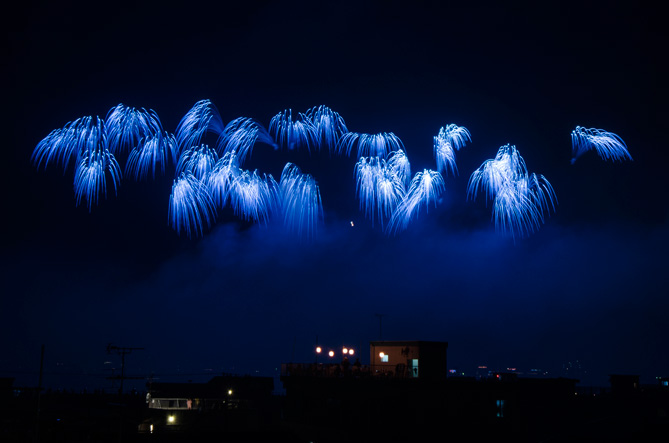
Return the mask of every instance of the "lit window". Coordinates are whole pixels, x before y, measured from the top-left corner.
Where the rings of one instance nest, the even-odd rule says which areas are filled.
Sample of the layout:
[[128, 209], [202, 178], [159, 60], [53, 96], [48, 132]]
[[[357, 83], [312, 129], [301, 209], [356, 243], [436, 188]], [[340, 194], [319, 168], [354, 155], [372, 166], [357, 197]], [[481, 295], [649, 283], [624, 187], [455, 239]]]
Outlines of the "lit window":
[[419, 377], [419, 363], [418, 359], [412, 359], [411, 367], [412, 377], [417, 378]]
[[379, 356], [382, 363], [383, 362], [388, 362], [388, 355], [383, 352], [380, 352]]
[[499, 418], [503, 418], [504, 416], [505, 404], [505, 400], [496, 400], [496, 416]]

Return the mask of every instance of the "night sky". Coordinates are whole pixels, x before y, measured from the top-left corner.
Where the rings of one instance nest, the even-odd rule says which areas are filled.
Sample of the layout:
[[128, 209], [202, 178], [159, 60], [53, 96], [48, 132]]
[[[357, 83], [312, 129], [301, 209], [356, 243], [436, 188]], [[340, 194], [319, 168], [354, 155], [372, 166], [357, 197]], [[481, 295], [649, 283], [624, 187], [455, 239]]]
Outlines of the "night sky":
[[[265, 1], [231, 6], [146, 4], [53, 2], [29, 6], [4, 17], [3, 84], [3, 220], [0, 376], [16, 377], [16, 385], [37, 385], [41, 344], [45, 345], [45, 384], [54, 388], [110, 387], [109, 375], [120, 367], [119, 356], [106, 354], [106, 344], [146, 348], [127, 357], [128, 374], [167, 381], [204, 380], [220, 372], [275, 376], [282, 362], [312, 362], [316, 338], [323, 347], [353, 346], [366, 364], [372, 339], [449, 341], [449, 367], [472, 374], [478, 364], [494, 368], [542, 369], [561, 377], [565, 364], [579, 362], [584, 384], [606, 385], [610, 373], [640, 374], [644, 383], [669, 374], [668, 274], [667, 138], [667, 28], [659, 11], [640, 4], [539, 2], [529, 4], [412, 2], [277, 2]], [[473, 141], [457, 153], [458, 176], [445, 176], [446, 190], [438, 203], [395, 237], [364, 218], [355, 196], [354, 158], [273, 150], [259, 143], [244, 166], [279, 178], [285, 162], [292, 161], [319, 182], [325, 217], [313, 239], [297, 238], [276, 227], [244, 223], [228, 209], [200, 239], [181, 238], [168, 224], [167, 210], [175, 168], [159, 179], [137, 182], [125, 177], [118, 192], [91, 209], [75, 203], [72, 168], [36, 169], [30, 158], [36, 144], [52, 131], [85, 114], [103, 116], [117, 103], [156, 110], [166, 130], [174, 133], [181, 117], [200, 99], [211, 99], [227, 122], [239, 116], [252, 117], [267, 127], [272, 116], [286, 108], [298, 112], [326, 104], [343, 117], [350, 131], [365, 133], [393, 132], [403, 140], [413, 171], [436, 167], [431, 144], [440, 127], [453, 122], [469, 129]], [[467, 201], [468, 176], [507, 142], [517, 146], [530, 172], [542, 173], [554, 187], [560, 205], [530, 238], [514, 240], [496, 232], [484, 200]], [[626, 142], [634, 162], [606, 162], [590, 151], [571, 166], [571, 132], [577, 125], [614, 131]]]

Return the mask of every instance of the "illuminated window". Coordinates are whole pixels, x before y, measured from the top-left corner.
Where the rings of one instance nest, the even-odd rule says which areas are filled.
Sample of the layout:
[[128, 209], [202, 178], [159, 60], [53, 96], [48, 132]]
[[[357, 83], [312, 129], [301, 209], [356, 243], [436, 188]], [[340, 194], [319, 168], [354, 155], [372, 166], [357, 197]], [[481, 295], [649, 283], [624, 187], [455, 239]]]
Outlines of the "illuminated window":
[[380, 352], [379, 355], [381, 362], [389, 362], [388, 355], [383, 352]]

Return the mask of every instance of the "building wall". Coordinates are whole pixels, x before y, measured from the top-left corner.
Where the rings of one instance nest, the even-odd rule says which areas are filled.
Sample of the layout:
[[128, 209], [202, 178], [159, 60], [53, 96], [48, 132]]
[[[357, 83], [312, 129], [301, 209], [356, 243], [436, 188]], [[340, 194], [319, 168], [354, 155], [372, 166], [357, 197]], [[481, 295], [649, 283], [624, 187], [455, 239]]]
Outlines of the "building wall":
[[[384, 373], [390, 376], [414, 378], [430, 378], [435, 379], [446, 378], [447, 370], [447, 359], [446, 355], [448, 343], [444, 342], [408, 341], [378, 341], [370, 343], [370, 363], [373, 373]], [[387, 361], [382, 361], [381, 352], [387, 357]]]

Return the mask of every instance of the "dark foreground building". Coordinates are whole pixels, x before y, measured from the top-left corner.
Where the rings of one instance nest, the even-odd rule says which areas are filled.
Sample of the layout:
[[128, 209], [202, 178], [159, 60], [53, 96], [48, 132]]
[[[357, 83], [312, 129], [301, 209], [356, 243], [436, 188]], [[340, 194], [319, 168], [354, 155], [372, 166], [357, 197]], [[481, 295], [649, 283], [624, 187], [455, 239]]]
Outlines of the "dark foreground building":
[[351, 367], [345, 364], [327, 365], [283, 365], [282, 379], [286, 392], [286, 418], [316, 440], [339, 441], [360, 439], [374, 441], [392, 440], [417, 441], [436, 438], [444, 440], [465, 438], [469, 441], [500, 437], [528, 438], [535, 434], [535, 428], [547, 430], [560, 420], [567, 419], [574, 407], [576, 379], [519, 379], [513, 374], [500, 374], [485, 380], [462, 378], [447, 378], [447, 343], [418, 341], [375, 341], [370, 343], [370, 366]]
[[274, 383], [272, 378], [224, 375], [212, 378], [208, 383], [151, 383], [146, 393], [110, 394], [102, 392], [55, 392], [13, 387], [13, 379], [0, 379], [0, 442], [120, 442], [278, 441], [293, 442], [398, 441], [446, 441], [587, 442], [667, 441], [669, 425], [669, 380], [659, 377], [655, 386], [642, 386], [637, 375], [611, 375], [609, 389], [588, 389], [576, 386], [577, 380], [562, 378], [524, 378], [514, 373], [491, 373], [484, 378], [446, 376], [446, 343], [413, 341], [371, 342], [369, 366], [343, 359], [339, 364], [283, 364], [281, 378], [287, 394], [280, 396], [273, 394]]
[[139, 426], [139, 433], [151, 434], [156, 438], [183, 435], [195, 438], [226, 435], [229, 440], [240, 435], [278, 438], [277, 430], [280, 407], [278, 400], [273, 394], [274, 380], [269, 377], [223, 375], [214, 377], [208, 383], [151, 383], [146, 394], [147, 416]]
[[227, 375], [212, 378], [208, 383], [150, 383], [146, 393], [133, 392], [121, 395], [102, 392], [47, 391], [40, 393], [35, 389], [12, 388], [11, 381], [0, 384], [1, 403], [0, 416], [0, 442], [48, 443], [53, 442], [150, 442], [154, 443], [212, 441], [296, 441], [293, 435], [283, 429], [280, 423], [281, 399], [273, 395], [274, 382], [272, 378]]
[[483, 379], [446, 376], [446, 343], [419, 342], [370, 342], [370, 366], [352, 366], [348, 364], [288, 364], [282, 366], [282, 381], [286, 390], [285, 419], [297, 433], [310, 441], [512, 441], [524, 442], [621, 441], [654, 441], [656, 432], [666, 436], [669, 423], [669, 389], [640, 389], [637, 377], [611, 377], [613, 391], [598, 395], [578, 393], [576, 386], [578, 380], [563, 378], [522, 378], [512, 373], [494, 373]]

